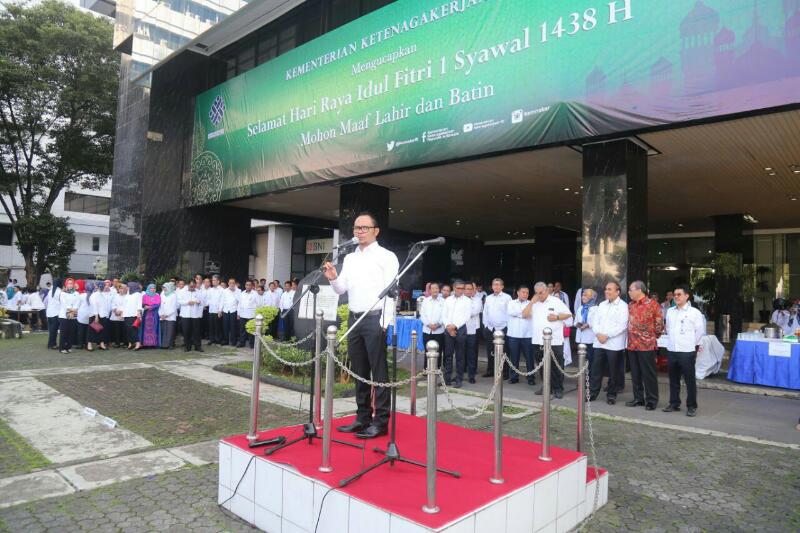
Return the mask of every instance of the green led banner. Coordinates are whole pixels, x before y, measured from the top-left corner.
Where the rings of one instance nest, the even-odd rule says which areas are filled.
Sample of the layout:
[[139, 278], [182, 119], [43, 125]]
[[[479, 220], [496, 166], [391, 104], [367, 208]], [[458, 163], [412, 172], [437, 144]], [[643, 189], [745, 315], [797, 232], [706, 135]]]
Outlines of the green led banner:
[[507, 150], [589, 139], [598, 135], [636, 131], [645, 128], [784, 105], [800, 102], [800, 0], [569, 0], [401, 0], [324, 35], [197, 96], [193, 142], [191, 198], [198, 205], [315, 183]]

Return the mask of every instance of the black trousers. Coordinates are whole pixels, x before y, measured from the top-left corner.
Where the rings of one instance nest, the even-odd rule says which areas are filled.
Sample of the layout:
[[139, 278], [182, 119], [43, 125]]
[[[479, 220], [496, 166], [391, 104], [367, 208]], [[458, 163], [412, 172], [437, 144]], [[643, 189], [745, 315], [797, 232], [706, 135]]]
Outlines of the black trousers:
[[[559, 391], [563, 392], [563, 375], [559, 369], [551, 361], [551, 374], [550, 372], [551, 388], [551, 392]], [[563, 368], [564, 364], [563, 345], [553, 345], [552, 350], [559, 365]], [[542, 345], [534, 345], [536, 346], [534, 359], [537, 366], [544, 356], [543, 347]], [[564, 342], [569, 342], [566, 338]]]
[[53, 317], [47, 317], [48, 331], [48, 348], [58, 348], [57, 339], [59, 327], [59, 319], [57, 315]]
[[70, 350], [74, 342], [77, 326], [77, 319], [63, 319], [59, 318], [60, 350]]
[[202, 322], [202, 338], [207, 340], [211, 340], [210, 333], [210, 326], [209, 317], [210, 315], [207, 307], [205, 307], [203, 311]]
[[[485, 342], [487, 357], [487, 368], [486, 373], [489, 374], [494, 375], [495, 360], [493, 339], [494, 331], [486, 327], [482, 328], [484, 342]], [[502, 372], [503, 374], [503, 379], [508, 379], [509, 375], [509, 368], [507, 364], [504, 364]], [[504, 336], [507, 334], [507, 328], [502, 329]], [[504, 348], [506, 353], [508, 353], [508, 347]], [[507, 343], [507, 339], [504, 337], [505, 342]]]
[[[358, 376], [380, 382], [388, 382], [388, 369], [385, 334], [380, 324], [380, 313], [366, 316], [350, 335], [348, 342], [348, 355], [350, 359], [352, 369]], [[375, 388], [375, 413], [373, 419], [371, 400], [371, 386], [356, 380], [357, 421], [364, 425], [372, 424], [381, 428], [387, 428], [390, 415], [390, 392], [388, 388]], [[356, 319], [351, 312], [349, 319], [350, 328], [355, 323]]]
[[455, 365], [456, 369], [455, 376], [455, 383], [462, 383], [466, 364], [466, 343], [467, 339], [466, 326], [462, 326], [456, 330], [456, 336], [451, 336], [447, 331], [445, 335], [444, 370], [445, 383], [450, 384], [453, 380], [453, 360], [455, 357]]
[[236, 345], [238, 338], [238, 324], [235, 312], [231, 313], [224, 312], [222, 317], [223, 321], [223, 340], [222, 344]]
[[[607, 369], [608, 372], [608, 387], [607, 398], [615, 400], [620, 387], [618, 382], [619, 376], [618, 369], [625, 350], [614, 351], [595, 347], [594, 352], [594, 359], [591, 370], [590, 387], [590, 397], [594, 398], [598, 396], [601, 388], [603, 375]], [[624, 372], [624, 361], [622, 367]]]
[[181, 325], [183, 333], [184, 343], [184, 349], [189, 352], [193, 346], [196, 349], [201, 349], [203, 318], [191, 318], [181, 317]]
[[88, 324], [83, 324], [79, 322], [76, 325], [76, 333], [75, 338], [74, 345], [80, 348], [85, 348], [87, 343], [88, 335]]
[[[293, 337], [294, 333], [294, 310], [290, 311], [283, 320], [284, 327], [283, 330], [283, 340], [289, 340]], [[283, 313], [283, 311], [280, 312]]]
[[[506, 337], [508, 355], [511, 361], [517, 368], [521, 370], [520, 365], [521, 354], [524, 355], [526, 364], [526, 371], [529, 372], [534, 368], [534, 364], [533, 345], [530, 337], [524, 338]], [[513, 369], [509, 369], [509, 380], [518, 381], [519, 375]], [[526, 381], [530, 384], [535, 384], [535, 376], [528, 376]]]
[[221, 344], [223, 336], [222, 319], [218, 313], [209, 313], [207, 320], [208, 322], [208, 337], [209, 341], [217, 344]]
[[478, 359], [478, 336], [477, 332], [474, 334], [467, 334], [466, 341], [466, 367], [468, 378], [474, 379], [477, 373]]
[[247, 332], [246, 327], [247, 322], [252, 319], [244, 318], [239, 318], [239, 338], [238, 347], [244, 347], [246, 343], [250, 348], [254, 348], [254, 335]]
[[638, 402], [645, 402], [646, 405], [655, 407], [658, 403], [659, 395], [656, 364], [656, 350], [645, 351], [627, 350], [631, 372], [631, 377], [634, 400]]
[[[431, 339], [437, 342], [439, 348], [438, 349], [437, 368], [441, 368], [445, 339], [444, 338], [445, 334], [443, 333], [435, 334], [423, 333], [423, 343], [427, 351], [427, 344]], [[427, 360], [424, 364], [427, 365]]]
[[110, 341], [115, 344], [122, 344], [126, 343], [125, 332], [125, 324], [124, 320], [114, 320], [110, 322]]
[[126, 341], [130, 344], [135, 345], [139, 340], [139, 327], [134, 327], [134, 323], [138, 317], [124, 317]]
[[697, 395], [695, 369], [696, 356], [696, 352], [674, 352], [668, 351], [668, 362], [670, 393], [669, 405], [679, 407], [681, 403], [680, 396], [680, 379], [683, 378], [686, 385], [687, 393], [686, 406], [690, 409], [697, 409]]

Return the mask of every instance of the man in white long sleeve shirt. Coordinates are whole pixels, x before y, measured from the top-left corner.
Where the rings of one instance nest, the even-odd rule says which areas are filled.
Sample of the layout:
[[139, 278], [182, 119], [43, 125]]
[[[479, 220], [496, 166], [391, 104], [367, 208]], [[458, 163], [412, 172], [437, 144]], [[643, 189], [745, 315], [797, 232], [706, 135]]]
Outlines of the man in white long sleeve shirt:
[[[593, 367], [591, 373], [590, 400], [595, 400], [600, 392], [604, 371], [608, 368], [608, 382], [607, 403], [611, 405], [615, 404], [618, 391], [623, 388], [624, 380], [624, 351], [626, 347], [628, 320], [628, 306], [620, 297], [620, 285], [615, 282], [608, 282], [605, 288], [605, 300], [599, 304], [596, 311], [592, 314], [591, 327], [595, 335]], [[618, 370], [622, 368], [622, 379]]]
[[445, 328], [444, 377], [446, 385], [453, 383], [453, 358], [455, 358], [456, 368], [454, 383], [456, 388], [461, 388], [466, 360], [466, 345], [467, 329], [466, 325], [472, 315], [472, 299], [464, 295], [465, 283], [457, 279], [453, 284], [453, 295], [445, 300], [444, 320]]
[[205, 291], [205, 295], [208, 307], [208, 327], [207, 325], [209, 344], [221, 344], [223, 335], [222, 320], [222, 302], [223, 290], [220, 286], [220, 276], [215, 274], [211, 279], [211, 287]]
[[253, 289], [253, 285], [251, 281], [245, 282], [245, 291], [241, 294], [237, 313], [239, 325], [239, 340], [238, 347], [244, 347], [246, 342], [252, 349], [254, 345], [254, 336], [246, 331], [246, 325], [249, 320], [255, 318], [256, 310], [260, 303], [260, 297], [257, 292]]
[[180, 306], [180, 313], [184, 342], [184, 350], [188, 352], [194, 347], [196, 351], [203, 352], [202, 343], [202, 323], [203, 311], [205, 303], [202, 292], [196, 290], [196, 285], [193, 279], [189, 283], [186, 290], [178, 295], [178, 302]]
[[[493, 337], [495, 331], [501, 331], [506, 334], [508, 319], [507, 309], [508, 303], [512, 300], [511, 296], [504, 292], [504, 281], [500, 278], [495, 278], [492, 282], [492, 293], [485, 297], [482, 316], [483, 324], [483, 337], [486, 345], [487, 359], [487, 367], [486, 372], [481, 376], [486, 377], [493, 377], [495, 364]], [[503, 379], [508, 379], [509, 371], [507, 365], [503, 365]]]
[[[517, 299], [509, 301], [507, 306], [508, 322], [506, 342], [508, 347], [508, 353], [512, 363], [518, 368], [520, 367], [520, 353], [524, 354], [526, 363], [526, 371], [529, 372], [534, 368], [533, 345], [531, 341], [532, 331], [532, 324], [530, 319], [523, 317], [523, 312], [529, 304], [529, 287], [521, 284], [517, 289]], [[509, 383], [513, 384], [519, 382], [519, 375], [513, 370], [509, 368]], [[529, 385], [535, 385], [535, 377], [531, 375], [526, 378]]]
[[688, 286], [682, 285], [676, 288], [673, 294], [676, 305], [668, 309], [666, 319], [666, 332], [668, 336], [668, 361], [670, 388], [670, 396], [669, 405], [662, 411], [671, 412], [680, 410], [680, 380], [683, 376], [687, 390], [687, 416], [695, 417], [697, 407], [697, 398], [695, 368], [695, 363], [701, 340], [705, 332], [705, 320], [701, 312], [690, 304], [691, 291]]
[[230, 344], [232, 346], [237, 345], [239, 328], [236, 316], [241, 292], [236, 285], [236, 280], [230, 277], [227, 288], [223, 290], [221, 298], [221, 306], [223, 325], [223, 334], [222, 345]]
[[465, 296], [471, 300], [471, 308], [470, 317], [466, 324], [467, 335], [466, 340], [466, 369], [469, 383], [475, 384], [475, 377], [477, 373], [478, 355], [478, 332], [480, 329], [480, 320], [482, 308], [482, 299], [476, 295], [476, 288], [474, 283], [469, 282], [465, 284]]
[[[279, 301], [279, 308], [282, 316], [284, 312], [292, 308], [294, 303], [295, 293], [291, 281], [287, 281], [284, 285], [285, 289], [281, 294]], [[294, 333], [294, 317], [295, 309], [283, 316], [283, 339], [290, 340]]]
[[432, 282], [429, 287], [430, 295], [424, 299], [420, 309], [420, 320], [423, 325], [423, 340], [425, 347], [430, 340], [436, 341], [439, 347], [439, 355], [437, 363], [437, 368], [441, 368], [443, 350], [445, 341], [444, 336], [444, 300], [440, 298], [440, 288], [438, 283]]
[[[379, 245], [377, 240], [380, 230], [378, 221], [372, 214], [362, 213], [354, 220], [353, 233], [358, 240], [358, 248], [344, 258], [341, 273], [328, 261], [324, 266], [324, 273], [335, 293], [348, 295], [349, 321], [351, 328], [360, 317], [362, 321], [351, 331], [348, 341], [348, 352], [354, 373], [363, 378], [383, 382], [388, 381], [388, 368], [386, 352], [385, 328], [392, 322], [395, 306], [394, 299], [386, 297], [378, 299], [382, 292], [398, 274], [399, 263], [395, 254]], [[355, 432], [358, 438], [373, 438], [387, 433], [389, 420], [390, 396], [388, 388], [380, 387], [375, 388], [375, 413], [372, 417], [371, 386], [355, 380], [357, 409], [356, 420], [353, 424], [336, 428], [343, 432]]]

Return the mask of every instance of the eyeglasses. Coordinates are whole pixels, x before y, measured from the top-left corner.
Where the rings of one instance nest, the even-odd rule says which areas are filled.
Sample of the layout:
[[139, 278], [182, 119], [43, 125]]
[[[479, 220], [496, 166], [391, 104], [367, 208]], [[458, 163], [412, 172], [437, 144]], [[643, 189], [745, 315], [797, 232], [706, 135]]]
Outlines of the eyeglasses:
[[377, 227], [378, 226], [354, 226], [353, 229], [354, 233], [364, 233], [368, 231]]

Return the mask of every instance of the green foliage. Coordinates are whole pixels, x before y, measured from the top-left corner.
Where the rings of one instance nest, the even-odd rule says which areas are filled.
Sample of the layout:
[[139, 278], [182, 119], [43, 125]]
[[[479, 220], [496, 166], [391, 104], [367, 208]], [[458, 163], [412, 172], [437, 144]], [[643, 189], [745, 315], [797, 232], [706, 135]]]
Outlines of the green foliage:
[[53, 204], [63, 190], [73, 186], [97, 190], [107, 182], [112, 171], [119, 64], [118, 54], [112, 49], [113, 27], [111, 23], [56, 0], [45, 0], [40, 3], [5, 3], [0, 14], [0, 194], [0, 204], [14, 226], [20, 252], [24, 258], [28, 285], [35, 285], [37, 273], [66, 270], [63, 257], [73, 251], [74, 239], [66, 229], [66, 220], [51, 216]]
[[[348, 352], [348, 338], [343, 338], [346, 334], [349, 328], [349, 309], [348, 305], [344, 304], [337, 307], [337, 316], [339, 320], [339, 330], [337, 334], [337, 338], [341, 339], [337, 345], [337, 351], [340, 361], [349, 368], [351, 367]], [[345, 383], [350, 382], [350, 376], [344, 372], [340, 372], [339, 377], [340, 382]]]
[[123, 283], [128, 283], [132, 281], [142, 283], [143, 277], [138, 273], [134, 271], [124, 272], [120, 277], [120, 281]]
[[[278, 315], [280, 310], [276, 307], [268, 306], [263, 306], [256, 309], [256, 316], [262, 315], [264, 321], [261, 332], [268, 331], [269, 326]], [[251, 319], [246, 324], [246, 331], [251, 334], [255, 334], [255, 319]]]

